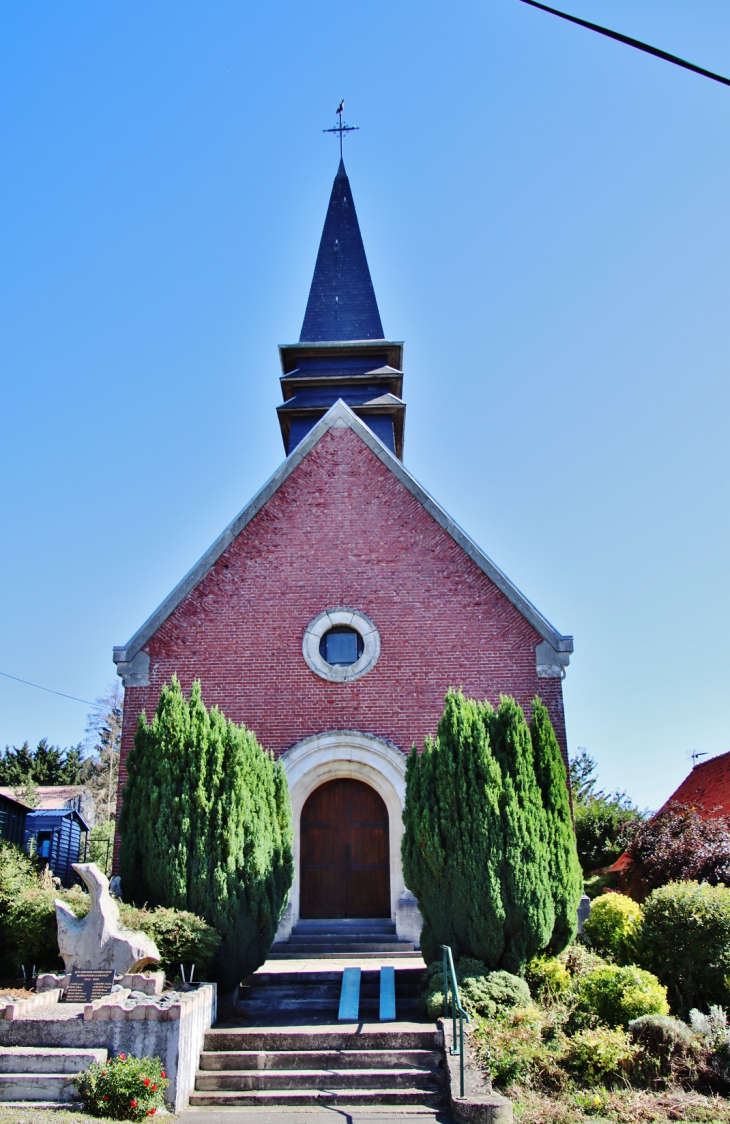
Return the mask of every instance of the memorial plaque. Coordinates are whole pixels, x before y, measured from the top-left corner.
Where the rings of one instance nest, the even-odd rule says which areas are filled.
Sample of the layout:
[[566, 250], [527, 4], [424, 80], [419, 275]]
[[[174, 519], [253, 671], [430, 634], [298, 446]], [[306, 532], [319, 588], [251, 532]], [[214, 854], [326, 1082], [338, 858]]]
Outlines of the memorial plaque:
[[115, 974], [113, 970], [73, 970], [66, 993], [66, 1001], [73, 1003], [87, 1003], [110, 994], [114, 985]]

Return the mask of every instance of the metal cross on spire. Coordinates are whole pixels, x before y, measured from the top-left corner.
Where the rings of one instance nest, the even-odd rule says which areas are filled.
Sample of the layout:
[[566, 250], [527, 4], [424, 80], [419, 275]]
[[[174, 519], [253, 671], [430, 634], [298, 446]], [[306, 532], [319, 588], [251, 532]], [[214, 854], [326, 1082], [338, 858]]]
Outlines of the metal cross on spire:
[[336, 112], [338, 117], [338, 121], [337, 125], [331, 128], [322, 130], [327, 133], [338, 134], [340, 146], [340, 155], [342, 161], [343, 155], [343, 136], [351, 131], [359, 130], [359, 126], [349, 126], [343, 123], [344, 99], [342, 99]]

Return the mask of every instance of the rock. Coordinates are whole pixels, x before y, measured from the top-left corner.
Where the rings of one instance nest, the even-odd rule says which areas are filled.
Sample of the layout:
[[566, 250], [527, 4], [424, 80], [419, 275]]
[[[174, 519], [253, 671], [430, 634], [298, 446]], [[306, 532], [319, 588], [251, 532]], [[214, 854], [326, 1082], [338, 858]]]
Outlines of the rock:
[[88, 915], [80, 920], [62, 901], [55, 900], [59, 949], [67, 972], [77, 969], [112, 969], [120, 976], [159, 962], [160, 955], [153, 941], [142, 932], [124, 929], [121, 924], [118, 906], [110, 896], [108, 880], [94, 863], [72, 865], [89, 889], [91, 903]]

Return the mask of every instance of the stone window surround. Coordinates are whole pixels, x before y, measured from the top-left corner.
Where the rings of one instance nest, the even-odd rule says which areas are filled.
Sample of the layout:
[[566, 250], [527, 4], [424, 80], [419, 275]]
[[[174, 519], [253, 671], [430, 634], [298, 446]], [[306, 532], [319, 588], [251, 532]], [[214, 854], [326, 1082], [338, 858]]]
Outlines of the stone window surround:
[[[373, 621], [360, 611], [342, 607], [325, 610], [318, 615], [307, 625], [302, 642], [303, 658], [311, 670], [321, 678], [333, 682], [351, 682], [367, 674], [376, 664], [380, 654], [380, 635]], [[349, 626], [359, 634], [363, 642], [363, 653], [355, 663], [350, 665], [333, 665], [326, 662], [320, 653], [320, 640], [332, 628], [337, 626]]]

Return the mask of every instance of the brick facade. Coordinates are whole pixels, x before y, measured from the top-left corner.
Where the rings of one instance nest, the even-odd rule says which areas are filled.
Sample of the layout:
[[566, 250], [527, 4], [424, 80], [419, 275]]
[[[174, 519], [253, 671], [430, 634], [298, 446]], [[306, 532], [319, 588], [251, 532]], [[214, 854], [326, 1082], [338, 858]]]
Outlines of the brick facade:
[[[497, 703], [501, 692], [512, 694], [528, 710], [536, 692], [546, 701], [564, 754], [566, 745], [561, 678], [537, 679], [535, 648], [543, 639], [512, 603], [351, 428], [330, 428], [144, 646], [150, 657], [150, 686], [126, 688], [119, 794], [126, 777], [125, 764], [141, 709], [152, 716], [162, 685], [176, 672], [186, 693], [194, 678], [200, 678], [206, 706], [219, 705], [227, 717], [254, 729], [262, 745], [278, 755], [303, 738], [329, 730], [358, 730], [386, 740], [405, 752], [435, 731], [447, 687], [461, 687], [467, 694]], [[326, 682], [308, 668], [301, 654], [304, 628], [322, 610], [340, 606], [360, 610], [376, 623], [383, 645], [378, 663], [366, 676], [351, 683]]]

